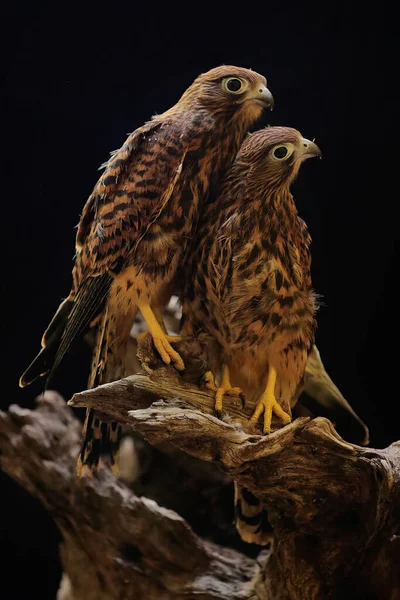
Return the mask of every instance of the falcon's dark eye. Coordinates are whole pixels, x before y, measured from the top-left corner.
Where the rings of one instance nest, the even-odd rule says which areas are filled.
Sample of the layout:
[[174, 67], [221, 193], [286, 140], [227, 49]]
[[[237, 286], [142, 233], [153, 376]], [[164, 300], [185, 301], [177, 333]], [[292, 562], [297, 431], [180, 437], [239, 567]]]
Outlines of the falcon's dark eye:
[[242, 84], [240, 80], [235, 78], [231, 78], [233, 79], [228, 80], [226, 85], [228, 90], [232, 92], [238, 92], [242, 86]]
[[278, 146], [273, 152], [274, 157], [278, 159], [282, 159], [286, 157], [288, 153], [288, 149], [284, 146]]
[[236, 94], [242, 91], [243, 91], [243, 82], [238, 78], [231, 77], [223, 80], [223, 87], [228, 91], [232, 93]]

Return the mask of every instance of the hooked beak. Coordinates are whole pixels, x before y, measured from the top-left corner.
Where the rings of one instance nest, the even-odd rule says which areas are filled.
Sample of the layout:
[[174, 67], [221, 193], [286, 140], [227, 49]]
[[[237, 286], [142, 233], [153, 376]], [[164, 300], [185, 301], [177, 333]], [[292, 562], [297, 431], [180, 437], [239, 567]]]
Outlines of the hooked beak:
[[315, 142], [309, 140], [305, 138], [302, 138], [301, 141], [300, 152], [300, 156], [305, 159], [305, 158], [312, 157], [317, 157], [322, 158], [322, 154], [320, 149]]
[[264, 85], [260, 84], [254, 94], [252, 94], [251, 99], [262, 105], [264, 107], [269, 107], [272, 112], [274, 105], [274, 99], [271, 93], [268, 88]]

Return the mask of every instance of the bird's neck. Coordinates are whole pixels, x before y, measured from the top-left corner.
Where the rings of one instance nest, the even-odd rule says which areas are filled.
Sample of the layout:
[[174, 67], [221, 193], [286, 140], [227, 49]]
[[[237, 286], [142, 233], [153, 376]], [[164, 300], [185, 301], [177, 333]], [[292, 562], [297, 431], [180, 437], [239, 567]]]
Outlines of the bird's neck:
[[199, 157], [203, 157], [207, 165], [209, 184], [209, 193], [214, 197], [218, 194], [223, 176], [229, 171], [236, 157], [248, 129], [247, 121], [235, 113], [219, 112], [211, 113], [203, 109], [189, 116], [186, 129], [188, 138]]
[[[225, 174], [231, 167], [239, 150], [247, 131], [247, 126], [246, 122], [235, 115], [230, 119], [221, 117], [214, 117], [214, 126], [211, 135], [211, 152], [214, 158], [214, 165], [215, 177], [220, 181]], [[218, 189], [214, 189], [212, 193], [217, 193]]]
[[249, 186], [244, 192], [243, 198], [240, 203], [240, 213], [243, 220], [248, 223], [248, 230], [251, 234], [254, 230], [267, 232], [272, 228], [275, 232], [278, 228], [284, 235], [284, 231], [290, 231], [297, 220], [298, 216], [297, 210], [288, 184], [287, 186], [273, 187], [259, 189], [252, 189]]
[[238, 110], [233, 106], [207, 107], [194, 99], [190, 103], [181, 101], [162, 114], [158, 115], [153, 118], [165, 121], [166, 118], [183, 123], [187, 135], [192, 136], [195, 140], [199, 135], [203, 140], [203, 136], [215, 138], [215, 151], [218, 151], [220, 141], [229, 140], [232, 146], [233, 153], [235, 157], [248, 130], [254, 121], [254, 116], [247, 112]]
[[263, 199], [260, 220], [262, 230], [267, 232], [270, 231], [279, 232], [284, 237], [290, 238], [294, 230], [297, 230], [298, 214], [297, 209], [292, 195], [288, 185], [287, 187], [272, 191]]
[[281, 187], [266, 189], [262, 195], [261, 200], [263, 211], [262, 211], [267, 217], [275, 213], [283, 213], [297, 218], [297, 209], [292, 195], [289, 188], [289, 184]]

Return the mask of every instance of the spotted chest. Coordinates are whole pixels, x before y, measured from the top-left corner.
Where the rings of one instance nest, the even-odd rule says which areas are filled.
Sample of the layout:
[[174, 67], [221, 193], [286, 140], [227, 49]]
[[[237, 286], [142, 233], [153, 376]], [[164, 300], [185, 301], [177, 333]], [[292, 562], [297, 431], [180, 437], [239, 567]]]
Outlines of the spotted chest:
[[200, 235], [201, 240], [193, 266], [193, 282], [189, 282], [186, 312], [194, 328], [206, 327], [230, 353], [240, 348], [248, 348], [269, 345], [278, 339], [283, 343], [302, 340], [307, 347], [313, 336], [314, 327], [315, 299], [311, 289], [309, 244], [310, 238], [303, 222], [295, 214], [290, 224], [290, 230], [281, 226], [289, 219], [283, 214], [268, 215], [267, 221], [260, 216], [262, 207], [253, 202], [247, 209], [233, 205], [216, 207], [209, 214], [209, 231], [203, 226], [204, 235]]

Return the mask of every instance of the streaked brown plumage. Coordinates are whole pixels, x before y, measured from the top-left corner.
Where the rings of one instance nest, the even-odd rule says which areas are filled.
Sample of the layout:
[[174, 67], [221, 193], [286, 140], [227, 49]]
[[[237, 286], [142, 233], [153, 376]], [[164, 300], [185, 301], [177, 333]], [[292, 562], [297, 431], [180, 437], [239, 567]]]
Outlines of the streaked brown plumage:
[[[237, 395], [240, 388], [251, 402], [259, 401], [251, 421], [256, 422], [264, 412], [264, 432], [269, 434], [273, 412], [285, 422], [289, 422], [291, 405], [296, 401], [298, 387], [303, 379], [308, 355], [314, 343], [316, 301], [311, 286], [309, 236], [306, 225], [298, 216], [290, 188], [303, 159], [321, 154], [318, 147], [292, 128], [271, 127], [249, 135], [243, 144], [231, 169], [225, 178], [219, 195], [210, 202], [203, 214], [198, 233], [198, 246], [191, 259], [183, 305], [183, 332], [192, 335], [204, 332], [216, 338], [221, 348], [222, 381], [217, 389], [216, 409], [221, 410], [224, 393]], [[248, 507], [250, 522], [256, 522], [253, 507]], [[239, 504], [239, 517], [245, 514], [244, 506]], [[237, 490], [237, 499], [242, 494]]]
[[[57, 367], [73, 341], [89, 327], [98, 326], [89, 385], [115, 379], [123, 370], [121, 359], [136, 313], [140, 310], [153, 337], [154, 342], [164, 361], [168, 363], [172, 360], [178, 369], [184, 369], [183, 361], [169, 343], [160, 318], [161, 310], [170, 297], [176, 272], [186, 253], [203, 204], [211, 190], [215, 190], [221, 176], [231, 164], [249, 127], [273, 101], [264, 77], [250, 70], [232, 66], [222, 66], [200, 75], [186, 91], [176, 105], [132, 133], [120, 149], [114, 153], [84, 207], [76, 237], [76, 260], [73, 272], [73, 285], [68, 297], [61, 305], [43, 337], [42, 350], [21, 378], [21, 385], [26, 385], [39, 376], [52, 371]], [[106, 432], [115, 444], [117, 432], [95, 418], [91, 411], [86, 422], [87, 434], [81, 453], [81, 462], [90, 466], [97, 466]]]

